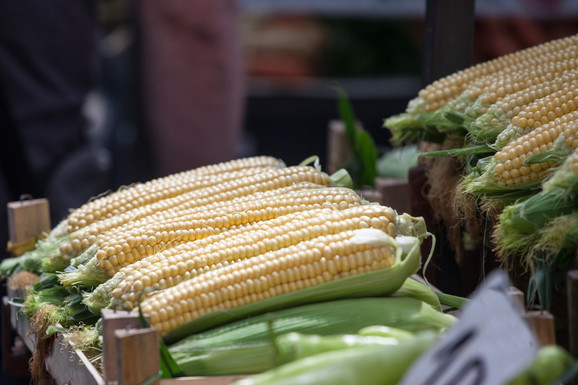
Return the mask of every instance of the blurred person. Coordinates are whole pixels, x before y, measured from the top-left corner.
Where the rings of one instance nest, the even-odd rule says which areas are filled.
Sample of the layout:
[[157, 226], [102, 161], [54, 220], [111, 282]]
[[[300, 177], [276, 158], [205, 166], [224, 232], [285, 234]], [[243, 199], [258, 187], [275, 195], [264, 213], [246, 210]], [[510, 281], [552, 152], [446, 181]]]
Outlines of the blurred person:
[[138, 3], [138, 17], [140, 40], [143, 104], [143, 117], [147, 125], [156, 162], [158, 175], [162, 176], [208, 164], [229, 160], [236, 156], [240, 139], [244, 104], [244, 71], [237, 2], [233, 0], [145, 0]]
[[108, 161], [106, 152], [93, 146], [87, 131], [88, 123], [83, 111], [87, 97], [94, 86], [97, 74], [99, 29], [96, 14], [97, 0], [56, 0], [48, 2], [40, 0], [20, 0], [16, 1], [0, 1], [0, 189], [0, 245], [6, 245], [7, 233], [6, 202], [16, 200], [25, 194], [35, 198], [47, 197], [50, 201], [52, 222], [59, 221], [73, 208], [99, 193], [106, 186]]
[[[88, 130], [89, 124], [83, 112], [87, 97], [94, 86], [97, 74], [99, 29], [96, 11], [97, 0], [0, 0], [0, 260], [9, 256], [6, 250], [8, 235], [7, 202], [20, 200], [24, 196], [49, 199], [52, 226], [67, 215], [69, 209], [77, 207], [108, 187], [108, 153], [92, 143]], [[16, 379], [5, 378], [0, 367], [0, 384], [21, 383]], [[5, 295], [5, 280], [0, 290]]]

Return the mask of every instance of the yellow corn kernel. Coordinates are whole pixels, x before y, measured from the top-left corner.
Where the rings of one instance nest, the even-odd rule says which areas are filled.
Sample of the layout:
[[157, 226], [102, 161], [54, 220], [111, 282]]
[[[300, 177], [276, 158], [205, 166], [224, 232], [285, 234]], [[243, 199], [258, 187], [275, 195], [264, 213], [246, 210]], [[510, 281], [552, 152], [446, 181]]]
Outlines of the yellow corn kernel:
[[569, 147], [574, 149], [578, 148], [578, 111], [573, 111], [535, 129], [513, 141], [493, 156], [499, 162], [494, 169], [494, 179], [501, 185], [513, 186], [518, 184], [531, 182], [542, 179], [556, 163], [552, 161], [539, 163], [525, 164], [524, 162], [528, 157], [551, 150], [560, 136], [564, 137], [565, 144]]
[[143, 225], [139, 220], [149, 221], [153, 216], [158, 220], [174, 215], [174, 211], [183, 211], [196, 208], [203, 210], [238, 198], [251, 199], [258, 199], [257, 194], [278, 194], [286, 191], [309, 188], [316, 186], [303, 184], [304, 181], [319, 186], [328, 186], [330, 182], [328, 175], [319, 171], [312, 167], [300, 166], [294, 166], [286, 168], [263, 170], [257, 174], [253, 174], [243, 177], [223, 179], [208, 186], [200, 188], [169, 198], [160, 200], [96, 222], [89, 226], [85, 227], [71, 235], [71, 242], [85, 241], [85, 247], [74, 248], [77, 255], [96, 242], [98, 236], [110, 231], [123, 232], [126, 228]]
[[440, 79], [432, 83], [420, 91], [419, 95], [425, 102], [425, 111], [432, 111], [442, 107], [450, 101], [456, 98], [476, 81], [489, 84], [493, 81], [492, 77], [499, 73], [512, 74], [546, 63], [575, 59], [578, 52], [577, 47], [578, 35], [555, 40], [519, 51], [473, 66]]
[[[377, 228], [393, 236], [395, 229], [391, 224], [395, 222], [395, 213], [391, 208], [375, 205], [365, 205], [352, 207], [342, 211], [327, 209], [312, 210], [298, 215], [289, 215], [281, 218], [287, 217], [287, 222], [281, 225], [246, 227], [246, 231], [236, 234], [221, 241], [215, 242], [201, 248], [195, 242], [183, 244], [155, 255], [154, 264], [149, 257], [143, 260], [147, 266], [139, 266], [139, 262], [122, 270], [124, 278], [112, 294], [117, 299], [123, 296], [123, 302], [133, 302], [130, 293], [137, 293], [147, 286], [154, 285], [159, 282], [152, 278], [152, 272], [157, 270], [168, 271], [168, 275], [174, 278], [182, 276], [186, 270], [189, 274], [189, 278], [199, 275], [206, 267], [229, 263], [293, 245], [299, 242], [323, 235], [332, 234], [343, 231], [361, 228]], [[149, 277], [146, 285], [142, 282], [144, 277]]]
[[109, 195], [95, 199], [85, 204], [71, 213], [67, 219], [69, 234], [102, 218], [107, 218], [143, 205], [174, 196], [204, 186], [219, 184], [221, 180], [235, 179], [243, 176], [256, 174], [267, 168], [279, 168], [284, 166], [280, 160], [267, 156], [258, 156], [210, 165], [152, 180], [121, 189]]
[[[175, 286], [159, 292], [145, 299], [141, 305], [143, 312], [151, 316], [151, 323], [162, 335], [183, 324], [185, 319], [192, 319], [216, 311], [240, 306], [285, 293], [354, 275], [390, 267], [394, 262], [394, 255], [391, 246], [352, 242], [356, 230], [349, 230], [340, 233], [322, 236], [287, 247], [240, 261], [192, 278]], [[186, 314], [176, 314], [182, 321], [170, 317], [166, 310], [166, 306], [186, 301], [189, 306], [179, 308]], [[202, 301], [187, 301], [198, 297]], [[332, 270], [328, 267], [332, 261]], [[217, 291], [223, 294], [217, 296]]]
[[[220, 232], [227, 228], [253, 222], [257, 222], [296, 212], [326, 207], [341, 210], [361, 204], [360, 197], [352, 190], [347, 188], [328, 187], [315, 189], [290, 192], [286, 194], [260, 200], [243, 202], [216, 209], [199, 212], [195, 210], [178, 212], [176, 216], [160, 221], [153, 221], [147, 225], [136, 227], [119, 234], [115, 233], [106, 238], [99, 236], [98, 267], [103, 266], [104, 261], [108, 260], [116, 271], [129, 263], [122, 263], [118, 260], [119, 246], [126, 244], [133, 245], [130, 252], [137, 251], [135, 258], [139, 259], [163, 249], [171, 248], [178, 244], [203, 238]], [[164, 239], [170, 240], [165, 243]]]

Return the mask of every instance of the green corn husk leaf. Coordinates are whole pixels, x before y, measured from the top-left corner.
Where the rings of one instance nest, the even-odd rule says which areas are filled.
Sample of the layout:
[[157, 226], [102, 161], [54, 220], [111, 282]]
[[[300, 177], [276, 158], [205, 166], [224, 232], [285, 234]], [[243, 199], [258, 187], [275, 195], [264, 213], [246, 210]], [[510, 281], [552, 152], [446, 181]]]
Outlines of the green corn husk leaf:
[[488, 112], [474, 119], [467, 127], [468, 134], [478, 142], [481, 142], [490, 145], [495, 144], [498, 137], [506, 128], [508, 126], [509, 122], [504, 114], [498, 115], [492, 112]]
[[418, 120], [418, 117], [426, 113], [425, 108], [425, 100], [419, 96], [409, 101], [406, 112], [394, 115], [384, 120], [383, 126], [391, 132], [391, 143], [395, 146], [401, 146], [414, 143], [421, 141], [425, 141], [435, 143], [442, 143], [446, 134], [440, 133], [435, 127], [429, 127]]
[[286, 360], [285, 356], [279, 354], [274, 339], [288, 333], [296, 332], [326, 336], [338, 334], [353, 334], [364, 327], [376, 325], [386, 325], [414, 332], [428, 330], [438, 332], [456, 323], [456, 318], [440, 312], [422, 301], [411, 298], [397, 298], [364, 298], [339, 300], [303, 305], [263, 314], [243, 320], [231, 323], [192, 335], [170, 346], [169, 351], [186, 375], [219, 375], [260, 372], [269, 369]]
[[59, 279], [62, 285], [69, 288], [72, 287], [84, 287], [93, 288], [105, 282], [110, 278], [106, 271], [97, 267], [98, 260], [96, 256], [98, 245], [94, 244], [87, 249], [79, 258], [89, 261], [85, 264], [81, 264], [77, 267], [69, 266], [63, 273], [59, 274]]
[[441, 304], [439, 299], [435, 292], [428, 286], [426, 284], [422, 283], [411, 277], [406, 279], [402, 286], [394, 293], [390, 295], [393, 297], [401, 297], [414, 298], [422, 301], [426, 303], [440, 311], [442, 310]]
[[337, 350], [318, 354], [313, 356], [294, 361], [263, 373], [234, 382], [234, 385], [288, 385], [292, 384], [311, 385], [361, 384], [368, 385], [394, 385], [398, 383], [414, 361], [430, 347], [437, 340], [437, 335], [429, 333], [422, 333], [413, 339], [401, 342], [399, 345]]
[[446, 136], [444, 133], [440, 133], [436, 128], [429, 127], [418, 121], [413, 117], [405, 112], [401, 114], [392, 116], [384, 120], [383, 126], [389, 130], [391, 134], [391, 143], [395, 146], [401, 146], [416, 143], [422, 141], [434, 143], [442, 143]]
[[430, 157], [434, 158], [439, 157], [444, 157], [448, 156], [453, 157], [471, 155], [490, 155], [496, 152], [490, 147], [486, 145], [475, 145], [473, 146], [444, 150], [425, 152], [419, 154], [419, 158]]
[[[367, 239], [358, 241], [365, 242], [387, 242], [395, 248], [395, 263], [390, 267], [377, 271], [355, 275], [328, 282], [241, 306], [237, 308], [214, 312], [197, 318], [182, 326], [166, 334], [163, 338], [169, 343], [177, 341], [187, 336], [215, 326], [260, 313], [313, 302], [317, 302], [337, 299], [388, 295], [398, 290], [409, 276], [417, 272], [421, 263], [421, 257], [420, 246], [422, 239], [410, 236], [399, 236], [395, 239], [380, 231], [383, 235], [382, 239]], [[418, 231], [408, 225], [398, 230], [405, 233], [409, 231]], [[422, 225], [418, 228], [424, 227], [423, 220], [417, 222]]]
[[493, 176], [493, 170], [497, 163], [493, 156], [484, 161], [485, 165], [481, 174], [475, 171], [465, 176], [460, 184], [460, 188], [464, 193], [482, 197], [486, 200], [495, 200], [503, 202], [505, 204], [510, 204], [521, 198], [536, 194], [541, 188], [541, 181], [539, 180], [514, 186], [499, 186]]
[[[550, 161], [558, 162], [558, 166], [551, 167], [548, 173], [541, 179], [526, 183], [510, 186], [499, 186], [493, 175], [496, 167], [500, 162], [492, 156], [481, 162], [481, 166], [476, 170], [465, 177], [461, 184], [463, 190], [467, 193], [479, 196], [483, 196], [488, 199], [494, 199], [501, 200], [506, 203], [511, 203], [513, 199], [517, 199], [526, 196], [532, 195], [541, 189], [541, 186], [544, 181], [552, 178], [564, 162], [574, 150], [574, 149], [567, 145], [562, 135], [556, 139], [552, 149], [527, 158], [524, 164], [538, 163]], [[567, 178], [565, 176], [557, 176], [555, 180]], [[561, 171], [567, 175], [568, 171]], [[563, 168], [566, 170], [568, 167]]]
[[[291, 332], [276, 337], [274, 341], [274, 346], [277, 351], [278, 363], [283, 364], [315, 355], [326, 352], [347, 349], [364, 348], [370, 346], [399, 345], [400, 340], [391, 336], [365, 335], [355, 334], [339, 334], [323, 335], [295, 332]], [[403, 340], [415, 338], [415, 334], [398, 329], [394, 329], [407, 334]]]
[[[0, 263], [0, 276], [9, 276], [19, 271], [28, 271], [37, 274], [44, 272], [55, 272], [47, 260], [50, 258], [56, 258], [60, 257], [60, 246], [68, 241], [69, 237], [66, 231], [66, 224], [64, 220], [42, 238], [37, 239], [35, 248], [17, 257], [7, 258]], [[50, 270], [45, 270], [47, 266]]]

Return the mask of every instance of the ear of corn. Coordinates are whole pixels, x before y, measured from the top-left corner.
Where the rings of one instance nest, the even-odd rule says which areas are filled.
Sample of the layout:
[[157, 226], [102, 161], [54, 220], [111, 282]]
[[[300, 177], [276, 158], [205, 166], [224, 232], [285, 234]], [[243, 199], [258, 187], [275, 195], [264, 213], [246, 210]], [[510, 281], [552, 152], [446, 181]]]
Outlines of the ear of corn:
[[[555, 40], [491, 60], [465, 69], [435, 81], [420, 91], [417, 97], [409, 102], [405, 113], [393, 116], [385, 120], [384, 125], [392, 132], [392, 143], [399, 145], [406, 144], [417, 140], [440, 141], [445, 137], [444, 131], [451, 131], [468, 123], [472, 119], [466, 112], [469, 106], [474, 105], [477, 98], [484, 98], [482, 110], [494, 101], [531, 84], [531, 80], [524, 79], [524, 73], [531, 74], [536, 68], [545, 67], [556, 68], [556, 64], [575, 61], [578, 51], [578, 36]], [[454, 115], [460, 118], [456, 120], [447, 117]]]
[[[286, 263], [277, 259], [277, 252], [268, 253], [252, 260], [243, 261], [232, 268], [232, 276], [219, 269], [209, 273], [202, 279], [191, 279], [148, 298], [142, 302], [142, 311], [151, 316], [151, 322], [168, 341], [173, 341], [205, 328], [242, 317], [285, 307], [340, 298], [359, 297], [391, 294], [399, 288], [408, 276], [416, 272], [421, 263], [420, 240], [414, 237], [399, 236], [394, 239], [382, 231], [374, 229], [362, 229], [331, 236], [321, 237], [311, 244], [306, 241], [296, 247], [296, 252], [286, 253]], [[234, 279], [239, 267], [248, 267], [247, 276], [239, 281]], [[165, 310], [168, 302], [179, 304], [179, 309]], [[206, 278], [212, 290], [207, 292], [203, 289]], [[287, 279], [300, 277], [306, 269], [308, 273], [295, 282]], [[218, 284], [222, 282], [228, 281], [227, 289]], [[226, 302], [211, 304], [220, 299]], [[275, 262], [267, 262], [271, 257]], [[249, 275], [251, 270], [256, 275]], [[303, 258], [297, 256], [304, 253]]]
[[172, 216], [176, 216], [180, 212], [193, 212], [197, 210], [206, 210], [239, 200], [256, 199], [258, 193], [269, 194], [277, 194], [300, 188], [302, 183], [312, 183], [322, 186], [328, 186], [331, 182], [329, 176], [311, 167], [294, 166], [280, 169], [252, 169], [230, 173], [224, 173], [210, 177], [205, 184], [197, 181], [194, 188], [174, 196], [158, 200], [149, 204], [139, 205], [134, 208], [95, 222], [71, 234], [68, 241], [60, 246], [60, 253], [65, 256], [74, 256], [81, 253], [94, 243], [113, 234], [144, 226], [154, 219], [160, 221]]
[[[130, 229], [99, 239], [98, 247], [90, 248], [85, 252], [92, 254], [87, 259], [96, 258], [96, 263], [91, 263], [88, 268], [81, 268], [61, 275], [62, 284], [69, 286], [76, 284], [87, 285], [98, 277], [111, 277], [123, 267], [127, 266], [145, 257], [186, 242], [191, 242], [218, 234], [228, 229], [247, 224], [275, 218], [295, 212], [300, 212], [323, 207], [341, 209], [362, 204], [360, 198], [353, 190], [345, 188], [329, 187], [325, 188], [298, 190], [263, 199], [236, 202], [208, 211], [195, 210], [179, 212], [162, 220], [153, 220], [149, 224]], [[101, 274], [106, 270], [106, 275]], [[107, 278], [99, 283], [105, 282]]]
[[[499, 136], [500, 138], [495, 145], [502, 147], [509, 141], [513, 133], [508, 132], [501, 134], [508, 126], [515, 116], [525, 110], [529, 112], [533, 108], [537, 110], [535, 102], [551, 94], [560, 90], [570, 84], [574, 84], [578, 78], [578, 71], [574, 70], [562, 73], [558, 76], [554, 73], [549, 73], [554, 77], [548, 80], [535, 82], [532, 86], [509, 94], [482, 109], [479, 107], [481, 114], [467, 113], [475, 119], [467, 127], [468, 131], [475, 139], [490, 144], [494, 144]], [[575, 101], [566, 96], [566, 101], [562, 102], [561, 109], [570, 112], [574, 107]], [[578, 63], [577, 59], [569, 62], [572, 63]], [[508, 130], [510, 131], [514, 130], [514, 125]]]
[[563, 119], [569, 114], [537, 128], [507, 145], [504, 149], [495, 154], [479, 175], [472, 174], [466, 178], [462, 184], [466, 192], [475, 195], [484, 195], [489, 198], [509, 195], [518, 193], [527, 194], [538, 188], [543, 180], [554, 172], [554, 166], [558, 165], [578, 147], [578, 125], [575, 120]]
[[[154, 260], [150, 258], [143, 260], [144, 267], [131, 265], [134, 274], [128, 274], [112, 293], [117, 300], [122, 298], [122, 303], [131, 310], [135, 305], [139, 294], [146, 286], [161, 289], [174, 286], [182, 281], [219, 267], [268, 252], [281, 249], [310, 239], [322, 234], [331, 234], [346, 230], [361, 228], [376, 228], [385, 231], [391, 236], [395, 236], [395, 212], [387, 207], [376, 205], [362, 205], [342, 210], [326, 209], [312, 210], [294, 215], [287, 215], [274, 220], [259, 222], [254, 226], [245, 226], [246, 231], [225, 238], [221, 241], [211, 242], [208, 247], [201, 247], [197, 242], [189, 243], [155, 254]], [[269, 222], [278, 224], [269, 226]]]
[[[42, 271], [53, 272], [61, 271], [69, 264], [71, 259], [90, 246], [94, 241], [95, 232], [104, 230], [100, 227], [103, 222], [117, 226], [127, 221], [132, 221], [163, 208], [167, 208], [165, 204], [158, 201], [173, 202], [182, 202], [183, 198], [178, 196], [200, 189], [218, 186], [228, 180], [234, 180], [245, 176], [256, 175], [266, 170], [280, 169], [286, 167], [281, 160], [266, 156], [243, 158], [199, 168], [123, 188], [108, 195], [95, 198], [70, 213], [68, 217], [56, 226], [45, 239], [38, 239], [35, 250], [22, 258], [23, 264], [29, 261], [36, 261], [34, 266], [44, 264]], [[209, 190], [209, 195], [216, 192]], [[156, 208], [149, 208], [152, 204]]]
[[[275, 338], [275, 345], [278, 351], [279, 363], [282, 364], [304, 358], [331, 351], [347, 349], [361, 348], [371, 346], [394, 345], [399, 345], [400, 341], [392, 336], [388, 337], [371, 335], [343, 334], [321, 335], [307, 333], [293, 332], [281, 335]], [[412, 339], [416, 337], [412, 334], [410, 334]]]
[[578, 87], [578, 81], [573, 81], [569, 83], [564, 83], [561, 89], [536, 100], [526, 106], [512, 118], [509, 124], [497, 137], [493, 146], [498, 151], [504, 149], [518, 138], [524, 136], [537, 128], [541, 128], [541, 133], [552, 130], [552, 132], [557, 131], [555, 127], [561, 124], [567, 124], [576, 121], [578, 102], [578, 93], [575, 88]]
[[351, 385], [359, 384], [372, 385], [394, 385], [399, 383], [406, 371], [418, 357], [430, 347], [436, 340], [435, 334], [423, 333], [413, 339], [406, 341], [394, 346], [390, 345], [331, 351], [294, 361], [263, 373], [237, 381], [234, 385], [288, 385], [292, 384], [313, 385]]
[[575, 151], [557, 170], [553, 176], [542, 184], [542, 190], [528, 198], [507, 206], [503, 210], [495, 227], [493, 233], [496, 254], [506, 266], [510, 266], [515, 260], [519, 260], [522, 267], [532, 272], [532, 279], [536, 284], [527, 291], [531, 293], [536, 292], [544, 309], [549, 309], [552, 290], [551, 282], [547, 280], [540, 280], [533, 278], [540, 275], [549, 276], [567, 268], [570, 262], [576, 260], [576, 251], [578, 243], [578, 153]]
[[172, 197], [200, 186], [217, 184], [222, 182], [226, 175], [236, 178], [246, 175], [257, 174], [263, 169], [284, 167], [283, 163], [278, 159], [266, 156], [259, 156], [234, 160], [217, 164], [197, 168], [187, 171], [124, 188], [109, 195], [91, 201], [72, 212], [67, 219], [68, 231], [73, 232], [92, 223], [97, 220], [109, 217], [131, 209], [136, 205], [142, 206], [166, 198]]
[[[294, 332], [324, 335], [355, 333], [365, 327], [375, 325], [387, 325], [413, 331], [439, 331], [453, 325], [456, 321], [455, 317], [438, 311], [419, 300], [408, 298], [358, 298], [307, 304], [266, 313], [193, 334], [169, 346], [169, 350], [186, 375], [208, 375], [242, 373], [253, 373], [268, 369], [280, 363], [281, 357], [275, 356], [274, 337]], [[243, 355], [248, 348], [253, 355]], [[259, 362], [255, 358], [262, 358]]]
[[[549, 236], [542, 242], [535, 242], [540, 238], [535, 235], [540, 232], [546, 232], [549, 224], [552, 220], [570, 215], [561, 227], [555, 226], [556, 229], [573, 228], [570, 224], [574, 222], [576, 214], [574, 212], [578, 207], [578, 202], [576, 197], [578, 193], [578, 150], [569, 157], [549, 180], [544, 183], [541, 191], [525, 200], [505, 207], [495, 228], [494, 233], [498, 253], [504, 260], [509, 260], [511, 255], [517, 253], [528, 256], [535, 255], [529, 248], [535, 247], [539, 244], [556, 249], [552, 243], [553, 237]], [[561, 231], [558, 236], [564, 236], [565, 232]]]

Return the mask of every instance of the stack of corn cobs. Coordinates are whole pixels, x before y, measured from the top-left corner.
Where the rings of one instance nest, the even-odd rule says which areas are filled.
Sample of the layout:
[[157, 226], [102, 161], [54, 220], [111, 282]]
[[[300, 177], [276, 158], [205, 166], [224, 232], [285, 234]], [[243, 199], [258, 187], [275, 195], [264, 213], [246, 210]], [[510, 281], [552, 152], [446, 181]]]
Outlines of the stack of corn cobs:
[[[2, 274], [14, 280], [23, 272], [38, 274], [38, 281], [28, 290], [22, 305], [39, 338], [55, 330], [75, 335], [75, 345], [97, 344], [101, 309], [114, 308], [143, 313], [163, 338], [184, 375], [248, 374], [266, 371], [282, 363], [297, 360], [297, 353], [285, 348], [283, 357], [274, 354], [295, 341], [274, 342], [271, 337], [292, 333], [323, 336], [353, 334], [368, 326], [402, 328], [412, 333], [427, 331], [437, 334], [454, 323], [456, 318], [442, 312], [438, 298], [427, 286], [407, 278], [418, 270], [421, 262], [420, 244], [428, 234], [423, 219], [397, 213], [391, 208], [365, 201], [350, 187], [347, 173], [339, 172], [331, 176], [310, 165], [288, 166], [274, 157], [258, 156], [199, 168], [124, 188], [93, 200], [74, 210], [31, 250], [18, 257], [5, 260], [0, 267]], [[432, 335], [414, 340], [413, 358], [433, 341]], [[398, 340], [389, 337], [382, 340], [390, 346]], [[89, 341], [83, 341], [79, 334], [86, 331]]]
[[[89, 202], [74, 211], [25, 254], [4, 261], [0, 267], [3, 275], [17, 281], [18, 275], [35, 273], [39, 279], [28, 290], [22, 305], [39, 340], [54, 332], [62, 332], [74, 345], [98, 362], [99, 356], [93, 352], [101, 346], [100, 311], [105, 308], [125, 309], [147, 315], [153, 328], [158, 330], [169, 350], [160, 350], [177, 364], [163, 376], [251, 375], [238, 384], [333, 384], [338, 383], [397, 384], [414, 361], [434, 343], [444, 330], [455, 324], [457, 317], [443, 312], [441, 307], [460, 306], [464, 299], [437, 293], [411, 277], [419, 269], [421, 258], [420, 245], [428, 234], [424, 221], [381, 205], [367, 202], [349, 187], [348, 174], [340, 171], [330, 176], [312, 165], [286, 166], [276, 158], [261, 156], [212, 165], [127, 187]], [[562, 348], [550, 347], [541, 351], [530, 369], [520, 374], [519, 379], [553, 378], [574, 362]]]
[[[208, 166], [130, 186], [91, 201], [73, 211], [30, 251], [1, 263], [0, 272], [11, 279], [26, 271], [39, 276], [27, 293], [22, 305], [39, 338], [55, 330], [71, 335], [86, 331], [87, 341], [75, 336], [75, 346], [98, 344], [100, 311], [107, 307], [145, 313], [152, 327], [158, 330], [183, 375], [255, 374], [239, 384], [396, 384], [410, 366], [457, 318], [442, 311], [442, 306], [456, 306], [456, 298], [437, 293], [410, 277], [420, 268], [422, 240], [429, 235], [423, 220], [364, 200], [344, 182], [340, 172], [330, 176], [310, 165], [286, 166], [276, 158], [261, 156]], [[576, 258], [578, 165], [578, 110], [577, 71], [578, 37], [570, 37], [481, 64], [440, 80], [424, 89], [403, 114], [385, 120], [396, 144], [424, 141], [438, 143], [442, 151], [431, 155], [448, 155], [461, 160], [460, 179], [456, 195], [471, 196], [478, 207], [501, 212], [494, 231], [498, 250], [506, 259], [523, 251], [533, 262]], [[565, 367], [551, 365], [569, 362], [566, 353], [555, 346], [541, 349], [534, 365], [511, 383], [550, 383]]]
[[[391, 131], [393, 143], [400, 145], [416, 141], [428, 142], [435, 150], [422, 154], [432, 170], [446, 166], [444, 172], [430, 172], [429, 183], [438, 196], [453, 197], [451, 205], [444, 206], [445, 213], [438, 213], [448, 229], [457, 227], [480, 241], [480, 235], [489, 233], [470, 223], [482, 221], [491, 231], [491, 236], [481, 239], [482, 243], [489, 239], [497, 256], [507, 267], [522, 266], [530, 272], [529, 300], [538, 298], [543, 308], [549, 309], [553, 278], [562, 270], [576, 266], [578, 243], [578, 152], [578, 36], [571, 36], [526, 49], [476, 65], [445, 77], [427, 86], [408, 105], [406, 112], [386, 119], [385, 126]], [[454, 185], [443, 185], [439, 175], [454, 174]], [[459, 249], [460, 237], [449, 235], [450, 239], [459, 238], [453, 245]]]

